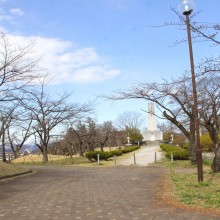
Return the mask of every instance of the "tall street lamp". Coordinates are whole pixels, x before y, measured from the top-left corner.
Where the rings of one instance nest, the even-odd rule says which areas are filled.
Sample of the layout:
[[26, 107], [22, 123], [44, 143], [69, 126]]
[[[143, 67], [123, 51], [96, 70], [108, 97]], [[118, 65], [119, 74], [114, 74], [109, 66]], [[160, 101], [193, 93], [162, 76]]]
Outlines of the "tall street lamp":
[[186, 22], [188, 38], [189, 52], [190, 58], [191, 72], [193, 92], [194, 110], [195, 123], [196, 133], [196, 156], [197, 168], [198, 180], [199, 182], [203, 181], [203, 177], [202, 158], [202, 153], [200, 145], [200, 136], [199, 121], [198, 106], [198, 102], [196, 85], [195, 72], [194, 65], [193, 52], [191, 34], [190, 20], [189, 17], [190, 15], [193, 11], [195, 5], [193, 0], [181, 0], [180, 4], [179, 5], [179, 10], [186, 18]]

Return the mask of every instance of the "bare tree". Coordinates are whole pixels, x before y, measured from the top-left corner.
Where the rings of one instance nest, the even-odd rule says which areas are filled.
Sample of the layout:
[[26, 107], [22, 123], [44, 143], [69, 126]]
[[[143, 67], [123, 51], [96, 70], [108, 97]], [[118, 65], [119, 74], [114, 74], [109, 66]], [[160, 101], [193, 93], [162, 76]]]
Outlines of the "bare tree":
[[177, 83], [174, 80], [171, 84], [164, 80], [164, 83], [140, 83], [130, 88], [125, 91], [118, 91], [115, 95], [106, 97], [112, 100], [135, 99], [145, 99], [143, 100], [154, 102], [159, 111], [159, 116], [158, 114], [155, 116], [168, 120], [181, 130], [189, 140], [190, 144], [191, 160], [195, 161], [196, 157], [195, 146], [195, 122], [193, 110], [193, 102], [192, 97], [190, 80], [186, 80], [188, 79], [185, 75], [184, 78]]
[[128, 128], [133, 129], [135, 128], [140, 129], [140, 128], [143, 123], [144, 119], [141, 113], [133, 111], [127, 111], [125, 112], [124, 112], [118, 116], [115, 123], [118, 128], [124, 130]]
[[100, 148], [101, 151], [104, 151], [104, 147], [107, 143], [107, 142], [113, 133], [114, 129], [111, 121], [108, 121], [104, 122], [100, 125], [97, 126], [97, 144]]
[[93, 151], [97, 146], [97, 122], [95, 120], [90, 117], [89, 116], [85, 122], [86, 127], [87, 131], [87, 135], [85, 135], [83, 139], [84, 145], [86, 151]]
[[13, 105], [11, 106], [8, 105], [7, 107], [0, 110], [0, 121], [1, 125], [0, 130], [0, 135], [2, 150], [2, 160], [3, 162], [7, 162], [6, 155], [6, 145], [5, 147], [6, 141], [6, 132], [9, 127], [12, 120], [13, 114], [13, 113], [15, 110], [16, 106]]
[[33, 42], [25, 46], [20, 46], [11, 44], [9, 40], [5, 34], [1, 33], [0, 36], [0, 89], [1, 93], [0, 97], [0, 101], [11, 101], [15, 100], [19, 93], [20, 89], [32, 82], [35, 79], [41, 77], [42, 70], [37, 66], [38, 61], [36, 60], [30, 59], [30, 54], [33, 49]]
[[[197, 14], [201, 12], [199, 12], [194, 14], [190, 15], [191, 19], [190, 26], [192, 34], [192, 40], [194, 40], [194, 42], [201, 42], [208, 41], [212, 43], [214, 44], [212, 45], [219, 46], [220, 44], [219, 34], [220, 28], [220, 24], [218, 23], [210, 23], [195, 21]], [[180, 30], [184, 30], [185, 32], [186, 22], [186, 17], [182, 14], [178, 13], [174, 8], [171, 8], [171, 11], [177, 16], [178, 20], [179, 21], [173, 22], [166, 22], [166, 23], [162, 25], [156, 26], [154, 27], [174, 26], [179, 28]], [[187, 42], [187, 39], [183, 39], [181, 40], [177, 40], [174, 44], [174, 46], [181, 43]]]
[[[117, 145], [122, 142], [121, 140], [122, 132], [116, 130], [113, 125], [111, 121], [106, 121], [100, 124], [96, 124], [98, 123], [93, 119], [89, 117], [85, 120], [81, 120], [79, 121], [75, 124], [71, 124], [71, 127], [67, 129], [67, 132], [64, 139], [68, 144], [70, 149], [73, 148], [74, 152], [75, 153], [79, 153], [82, 157], [86, 151], [91, 151], [95, 150], [95, 148], [99, 147], [101, 151], [103, 151], [105, 146]], [[123, 135], [124, 137], [124, 132]]]
[[19, 107], [18, 109], [16, 109], [13, 115], [13, 117], [10, 124], [7, 129], [7, 138], [9, 142], [11, 149], [14, 155], [14, 158], [17, 158], [19, 156], [19, 152], [22, 148], [29, 137], [33, 135], [33, 131], [31, 128], [33, 118], [32, 117], [29, 113], [24, 111], [24, 109], [21, 110]]
[[35, 142], [38, 147], [43, 155], [43, 161], [45, 164], [48, 160], [48, 145], [50, 140], [55, 136], [54, 132], [55, 128], [57, 128], [63, 124], [63, 123], [67, 122], [72, 118], [78, 118], [84, 113], [90, 111], [90, 106], [87, 104], [83, 104], [81, 105], [77, 103], [73, 104], [68, 104], [68, 100], [70, 96], [69, 94], [60, 95], [56, 97], [52, 98], [46, 91], [46, 85], [44, 81], [40, 86], [36, 86], [29, 90], [24, 90], [24, 97], [20, 101], [23, 106], [29, 111], [30, 111], [33, 117], [33, 125], [32, 127], [35, 132]]
[[[113, 100], [134, 99], [144, 99], [155, 103], [160, 112], [157, 116], [163, 119], [167, 119], [173, 124], [189, 139], [191, 156], [192, 161], [196, 161], [195, 146], [195, 121], [193, 109], [193, 101], [191, 89], [191, 81], [187, 75], [177, 80], [173, 80], [170, 82], [165, 81], [162, 83], [140, 83], [124, 91], [119, 91], [114, 96], [106, 97]], [[205, 76], [197, 76], [198, 86], [198, 99], [200, 119], [203, 126], [207, 129], [214, 144], [217, 146], [215, 152], [215, 158], [212, 166], [214, 171], [220, 169], [220, 150], [218, 133], [219, 135], [219, 126], [220, 104], [219, 76], [215, 74], [210, 74]]]
[[216, 76], [212, 77], [207, 78], [209, 79], [206, 78], [199, 81], [199, 93], [203, 95], [200, 98], [200, 108], [199, 113], [200, 111], [201, 124], [205, 127], [208, 132], [211, 139], [215, 147], [215, 155], [214, 160], [212, 164], [212, 170], [215, 172], [220, 171], [220, 141], [219, 137], [220, 129], [220, 118], [219, 120], [220, 112], [220, 78], [219, 76]]
[[17, 105], [17, 100], [20, 95], [21, 89], [28, 86], [35, 78], [40, 78], [42, 74], [41, 69], [37, 65], [38, 61], [30, 58], [30, 55], [32, 51], [34, 43], [32, 43], [22, 46], [12, 44], [8, 38], [3, 32], [0, 35], [0, 98], [1, 106], [4, 106], [4, 108], [1, 112], [1, 132], [0, 136], [2, 140], [3, 156], [3, 161], [6, 161], [5, 154], [5, 149], [6, 131], [9, 127], [12, 119], [14, 120], [13, 115], [15, 108], [11, 107]]
[[81, 157], [82, 156], [83, 156], [85, 151], [84, 140], [87, 136], [89, 136], [87, 129], [85, 122], [84, 124], [81, 120], [77, 122], [75, 126], [72, 125], [67, 131], [66, 135], [65, 136], [65, 140], [69, 145], [69, 147], [73, 150], [75, 154], [79, 153]]

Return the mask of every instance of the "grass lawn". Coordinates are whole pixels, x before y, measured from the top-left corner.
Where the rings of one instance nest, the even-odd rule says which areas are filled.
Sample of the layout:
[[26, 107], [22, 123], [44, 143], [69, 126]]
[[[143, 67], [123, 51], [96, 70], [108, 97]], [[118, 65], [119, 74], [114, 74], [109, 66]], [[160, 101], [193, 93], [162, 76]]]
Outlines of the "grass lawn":
[[12, 175], [16, 173], [19, 173], [28, 171], [30, 169], [22, 167], [11, 164], [7, 164], [7, 163], [0, 162], [0, 177], [6, 176], [8, 175]]
[[204, 161], [203, 167], [204, 181], [199, 183], [197, 179], [197, 167], [189, 161], [174, 161], [173, 163], [167, 159], [163, 159], [163, 160], [159, 162], [154, 166], [161, 166], [166, 167], [170, 169], [170, 173], [164, 182], [164, 200], [168, 201], [168, 203], [177, 204], [181, 204], [187, 207], [194, 208], [198, 208], [204, 211], [211, 212], [220, 215], [220, 173], [212, 173], [210, 166], [212, 161]]
[[204, 181], [199, 183], [198, 184], [197, 178], [197, 174], [192, 174], [190, 173], [186, 174], [176, 173], [172, 173], [171, 178], [172, 181], [176, 189], [176, 193], [178, 200], [182, 202], [187, 205], [194, 206], [198, 206], [198, 205], [205, 208], [216, 208], [220, 210], [220, 174], [218, 173], [214, 174], [210, 172], [206, 171], [204, 173]]
[[43, 157], [42, 156], [41, 154], [34, 154], [36, 155], [29, 154], [31, 155], [23, 156], [22, 156], [12, 161], [13, 164], [18, 164], [33, 165], [44, 165], [59, 164], [75, 165], [88, 163], [89, 164], [91, 163], [84, 157], [75, 156], [71, 158], [72, 157], [68, 157], [59, 155], [48, 155], [48, 163], [44, 164], [42, 162]]
[[[42, 158], [43, 160], [42, 154], [28, 154], [30, 155], [21, 156], [18, 158], [12, 161], [13, 164], [35, 165], [61, 165], [71, 165], [90, 166], [95, 166], [99, 165], [95, 162], [91, 163], [86, 157], [74, 156], [73, 157], [58, 155], [54, 155], [48, 154], [48, 159], [49, 161], [45, 164], [42, 163]], [[106, 161], [104, 160], [100, 161], [99, 166], [104, 166], [102, 167], [109, 166], [113, 166], [115, 165], [115, 161], [113, 156], [112, 158], [110, 158]], [[136, 152], [140, 151], [141, 148], [137, 150], [129, 153], [123, 154], [122, 156], [118, 157], [117, 158], [116, 163], [122, 159], [123, 159], [127, 158], [131, 156]], [[110, 147], [112, 148], [107, 147], [103, 149], [105, 150], [103, 151], [112, 151], [117, 149], [117, 147]], [[99, 150], [101, 149], [96, 149]]]

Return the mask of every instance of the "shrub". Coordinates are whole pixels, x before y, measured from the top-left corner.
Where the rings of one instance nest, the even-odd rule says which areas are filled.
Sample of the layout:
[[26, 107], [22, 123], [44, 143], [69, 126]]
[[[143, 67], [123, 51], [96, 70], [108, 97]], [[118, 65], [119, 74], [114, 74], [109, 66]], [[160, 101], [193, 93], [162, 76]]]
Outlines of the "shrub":
[[190, 154], [191, 153], [187, 150], [181, 149], [175, 149], [177, 150], [167, 151], [165, 155], [165, 156], [170, 159], [171, 159], [171, 152], [173, 155], [173, 159], [176, 160], [187, 160], [189, 158]]
[[121, 150], [123, 154], [126, 153], [131, 152], [129, 148], [131, 147], [122, 149]]
[[211, 166], [212, 162], [211, 160], [203, 160], [203, 165], [210, 166]]
[[91, 152], [86, 152], [85, 155], [88, 160], [92, 162], [97, 161], [97, 151], [89, 151]]
[[111, 151], [111, 153], [114, 157], [114, 155], [119, 156], [121, 156], [123, 154], [122, 151], [123, 150], [113, 150], [115, 151]]
[[124, 153], [126, 153], [131, 152], [140, 148], [140, 146], [132, 146], [134, 147], [129, 147], [124, 149], [112, 151], [110, 152], [98, 151], [94, 151], [86, 152], [85, 155], [88, 160], [92, 162], [94, 162], [98, 160], [98, 156], [97, 156], [99, 153], [99, 159], [102, 160], [108, 160], [109, 158], [115, 156], [113, 155], [120, 156]]
[[203, 152], [204, 151], [213, 151], [214, 147], [214, 146], [213, 142], [212, 142], [210, 137], [208, 133], [201, 135], [200, 140], [200, 144]]
[[189, 142], [187, 142], [183, 144], [182, 148], [185, 149], [189, 149]]
[[121, 150], [123, 154], [124, 153], [128, 153], [136, 150], [140, 148], [140, 146], [131, 146], [133, 147], [128, 147]]
[[100, 150], [99, 155], [100, 160], [107, 160], [114, 155], [110, 152], [107, 152], [101, 151]]
[[173, 159], [176, 160], [187, 160], [189, 158], [190, 154], [191, 153], [187, 150], [183, 149], [182, 148], [178, 146], [174, 146], [166, 144], [161, 144], [160, 147], [166, 152], [165, 156], [170, 159], [171, 159], [171, 152], [173, 155]]
[[85, 154], [86, 157], [89, 161], [93, 162], [98, 160], [98, 153], [99, 155], [99, 159], [102, 160], [108, 160], [109, 158], [113, 156], [111, 152], [97, 151], [91, 151], [86, 153]]
[[178, 146], [174, 146], [166, 144], [161, 144], [160, 146], [162, 149], [163, 150], [166, 152], [178, 150], [181, 150], [182, 148]]

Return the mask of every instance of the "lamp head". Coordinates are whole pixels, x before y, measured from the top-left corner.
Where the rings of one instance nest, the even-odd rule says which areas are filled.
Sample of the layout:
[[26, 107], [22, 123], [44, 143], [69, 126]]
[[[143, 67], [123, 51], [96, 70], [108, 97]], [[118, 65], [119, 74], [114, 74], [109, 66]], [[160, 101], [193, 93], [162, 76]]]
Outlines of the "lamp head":
[[181, 0], [178, 7], [180, 13], [182, 13], [184, 15], [190, 15], [194, 9], [195, 8], [195, 4], [193, 0]]

